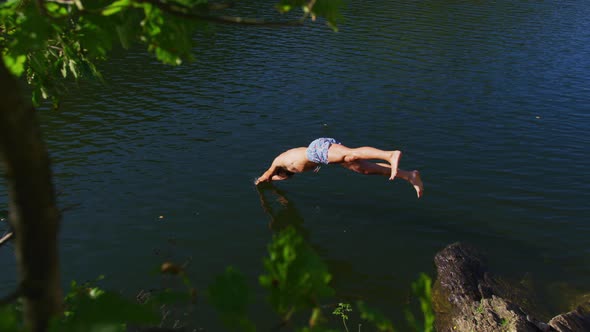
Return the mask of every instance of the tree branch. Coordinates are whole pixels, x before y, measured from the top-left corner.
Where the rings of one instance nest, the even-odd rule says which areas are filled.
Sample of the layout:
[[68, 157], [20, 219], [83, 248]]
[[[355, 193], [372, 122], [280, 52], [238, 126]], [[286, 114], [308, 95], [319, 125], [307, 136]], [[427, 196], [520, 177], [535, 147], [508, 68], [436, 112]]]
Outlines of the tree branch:
[[[219, 24], [266, 27], [282, 27], [303, 26], [306, 16], [298, 20], [284, 21], [269, 21], [261, 19], [256, 19], [233, 16], [215, 15], [211, 15], [204, 13], [199, 13], [192, 8], [176, 2], [167, 2], [160, 0], [133, 0], [137, 3], [148, 3], [156, 7], [166, 13], [180, 18], [214, 23]], [[93, 14], [101, 14], [103, 9], [95, 9], [93, 10], [82, 7], [80, 0], [36, 0], [39, 11], [42, 15], [56, 19], [60, 18], [50, 16], [44, 4], [46, 2], [52, 2], [67, 5], [76, 5], [80, 11]], [[230, 3], [208, 4], [202, 12], [216, 11], [232, 7], [234, 3]]]
[[62, 306], [62, 298], [59, 267], [58, 234], [60, 214], [56, 204], [49, 157], [42, 136], [35, 109], [24, 100], [19, 83], [9, 72], [2, 61], [0, 61], [0, 132], [0, 162], [6, 177], [6, 185], [9, 195], [9, 220], [14, 233], [14, 247], [23, 301], [23, 313], [26, 329], [32, 332], [46, 331], [52, 316], [59, 314]]
[[0, 246], [1, 246], [8, 242], [13, 236], [13, 232], [8, 232], [10, 233], [6, 233], [1, 239], [0, 237]]
[[44, 3], [44, 0], [36, 0], [36, 4], [40, 13], [44, 16], [48, 16], [47, 10]]
[[208, 3], [207, 5], [209, 10], [221, 10], [233, 7], [235, 3], [231, 2], [226, 2], [224, 3]]
[[60, 4], [70, 5], [74, 5], [76, 3], [72, 0], [46, 0], [44, 1], [51, 2], [52, 2]]
[[177, 3], [168, 3], [157, 0], [135, 0], [139, 3], [148, 3], [153, 5], [164, 12], [181, 18], [198, 20], [203, 21], [222, 24], [257, 26], [277, 27], [294, 26], [303, 26], [303, 21], [299, 20], [289, 21], [268, 21], [256, 19], [230, 16], [217, 16], [198, 13], [191, 11], [191, 8], [182, 5]]

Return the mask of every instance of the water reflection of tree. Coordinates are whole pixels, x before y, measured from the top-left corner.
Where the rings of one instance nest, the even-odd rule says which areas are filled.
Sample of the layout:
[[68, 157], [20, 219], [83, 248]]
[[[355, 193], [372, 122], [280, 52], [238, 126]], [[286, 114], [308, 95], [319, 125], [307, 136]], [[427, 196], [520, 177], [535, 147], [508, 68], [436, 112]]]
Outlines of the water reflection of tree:
[[[362, 287], [362, 280], [366, 279], [366, 274], [355, 271], [349, 260], [341, 260], [328, 257], [328, 253], [319, 246], [310, 241], [310, 231], [303, 226], [304, 219], [299, 212], [292, 201], [287, 198], [285, 192], [275, 187], [270, 183], [265, 183], [256, 187], [259, 195], [261, 204], [266, 213], [270, 216], [269, 228], [274, 232], [278, 233], [291, 226], [321, 258], [327, 266], [333, 277], [331, 285], [334, 289], [337, 289], [338, 297], [341, 301], [352, 302], [358, 300], [366, 300], [367, 298], [361, 295], [366, 291]], [[335, 307], [337, 302], [323, 304], [329, 307]]]
[[[303, 218], [293, 203], [287, 199], [285, 192], [275, 187], [271, 184], [264, 184], [256, 187], [259, 195], [261, 204], [266, 213], [270, 216], [269, 228], [273, 231], [276, 232], [283, 230], [289, 226], [293, 227], [300, 235], [307, 239], [309, 238], [309, 233], [303, 225]], [[269, 200], [267, 196], [274, 197], [274, 200]]]

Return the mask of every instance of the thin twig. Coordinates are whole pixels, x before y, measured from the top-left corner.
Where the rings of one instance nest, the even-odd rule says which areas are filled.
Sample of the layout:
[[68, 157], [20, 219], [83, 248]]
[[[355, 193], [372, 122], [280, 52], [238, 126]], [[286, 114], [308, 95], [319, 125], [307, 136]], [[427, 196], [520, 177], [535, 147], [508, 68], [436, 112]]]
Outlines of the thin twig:
[[312, 15], [312, 20], [315, 20], [315, 15], [312, 14], [312, 11], [314, 6], [316, 2], [316, 0], [310, 0], [306, 7], [307, 9], [304, 14], [303, 19], [303, 20], [307, 18], [311, 13]]
[[52, 2], [60, 4], [71, 5], [75, 4], [76, 3], [72, 0], [46, 0], [44, 1], [51, 2]]
[[1, 239], [0, 237], [0, 246], [1, 246], [8, 242], [13, 236], [13, 232], [8, 232], [10, 233], [6, 233]]

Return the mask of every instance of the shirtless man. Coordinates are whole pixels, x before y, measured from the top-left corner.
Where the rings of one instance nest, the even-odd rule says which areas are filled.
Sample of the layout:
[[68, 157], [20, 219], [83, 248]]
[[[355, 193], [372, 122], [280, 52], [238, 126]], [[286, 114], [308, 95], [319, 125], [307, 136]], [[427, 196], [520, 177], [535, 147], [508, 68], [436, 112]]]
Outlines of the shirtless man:
[[[351, 170], [362, 174], [387, 176], [391, 180], [397, 177], [405, 180], [412, 184], [419, 198], [423, 195], [423, 184], [418, 170], [406, 171], [397, 168], [402, 154], [399, 150], [385, 151], [370, 147], [349, 148], [332, 138], [318, 138], [307, 147], [294, 148], [286, 151], [275, 158], [270, 168], [255, 181], [256, 185], [265, 182], [284, 180], [293, 176], [294, 174], [312, 170], [318, 171], [321, 164], [339, 164]], [[385, 161], [388, 163], [376, 163], [369, 161], [376, 159]]]

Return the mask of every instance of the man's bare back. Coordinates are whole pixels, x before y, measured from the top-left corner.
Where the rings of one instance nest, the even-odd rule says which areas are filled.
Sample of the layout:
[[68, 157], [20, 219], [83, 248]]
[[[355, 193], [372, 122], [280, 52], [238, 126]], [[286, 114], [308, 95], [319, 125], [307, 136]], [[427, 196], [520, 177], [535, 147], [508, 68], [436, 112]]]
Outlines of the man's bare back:
[[[340, 164], [349, 169], [362, 174], [388, 176], [391, 181], [396, 177], [401, 178], [411, 183], [416, 191], [418, 198], [423, 195], [423, 184], [418, 170], [406, 171], [398, 169], [398, 164], [402, 154], [399, 150], [385, 151], [370, 147], [349, 148], [330, 138], [321, 138], [312, 142], [309, 147], [300, 147], [287, 150], [276, 157], [267, 171], [262, 174], [255, 182], [256, 185], [265, 182], [284, 180], [290, 178], [293, 174], [305, 172], [315, 169], [322, 164]], [[368, 160], [379, 159], [388, 163], [375, 163]]]

